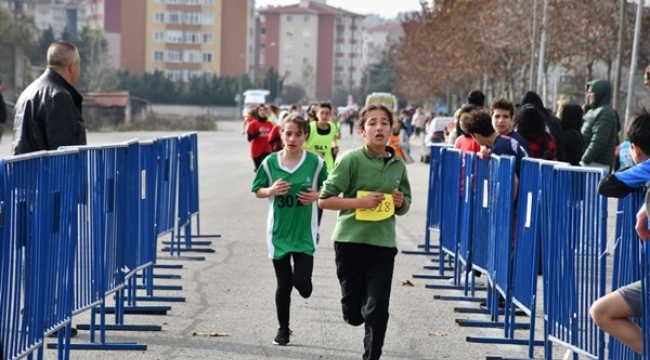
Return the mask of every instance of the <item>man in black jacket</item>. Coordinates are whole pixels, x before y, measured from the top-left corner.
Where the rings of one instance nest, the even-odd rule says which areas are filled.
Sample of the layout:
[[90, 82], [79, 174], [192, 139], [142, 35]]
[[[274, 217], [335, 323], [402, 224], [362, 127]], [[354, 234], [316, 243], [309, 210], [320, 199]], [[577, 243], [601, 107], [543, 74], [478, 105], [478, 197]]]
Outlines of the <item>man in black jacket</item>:
[[13, 154], [15, 155], [44, 150], [54, 150], [61, 146], [86, 145], [85, 127], [81, 112], [83, 98], [73, 86], [79, 78], [81, 70], [79, 54], [76, 45], [63, 41], [58, 41], [49, 46], [47, 54], [47, 68], [43, 74], [23, 91], [18, 100], [15, 107], [13, 143]]

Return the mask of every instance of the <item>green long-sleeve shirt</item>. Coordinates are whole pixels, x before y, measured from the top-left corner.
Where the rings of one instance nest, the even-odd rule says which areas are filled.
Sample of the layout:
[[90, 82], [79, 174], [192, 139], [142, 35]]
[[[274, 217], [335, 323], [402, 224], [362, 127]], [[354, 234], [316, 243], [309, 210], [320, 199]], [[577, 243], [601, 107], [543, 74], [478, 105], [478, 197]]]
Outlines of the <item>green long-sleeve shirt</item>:
[[[404, 194], [404, 202], [402, 207], [394, 210], [396, 215], [402, 215], [408, 212], [411, 202], [411, 191], [404, 160], [395, 157], [392, 149], [386, 148], [393, 156], [387, 161], [380, 155], [374, 155], [363, 146], [346, 152], [339, 156], [334, 167], [324, 184], [321, 194], [321, 199], [342, 194], [342, 198], [356, 198], [358, 191], [380, 192], [386, 194], [392, 194], [396, 188]], [[354, 243], [361, 243], [384, 247], [396, 247], [395, 222], [395, 215], [384, 220], [376, 222], [356, 220], [356, 209], [339, 211], [337, 224], [332, 237], [334, 241]]]

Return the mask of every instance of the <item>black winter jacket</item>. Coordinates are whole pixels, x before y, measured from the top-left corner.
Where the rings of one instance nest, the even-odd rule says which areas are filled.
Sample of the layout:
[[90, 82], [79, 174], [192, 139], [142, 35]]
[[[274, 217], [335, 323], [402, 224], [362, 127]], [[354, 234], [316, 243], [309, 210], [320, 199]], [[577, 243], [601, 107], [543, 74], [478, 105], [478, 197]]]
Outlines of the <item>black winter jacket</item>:
[[26, 88], [20, 96], [15, 106], [13, 149], [14, 155], [44, 150], [55, 150], [61, 146], [86, 145], [85, 127], [81, 112], [83, 98], [72, 85], [56, 72], [48, 69], [35, 81]]

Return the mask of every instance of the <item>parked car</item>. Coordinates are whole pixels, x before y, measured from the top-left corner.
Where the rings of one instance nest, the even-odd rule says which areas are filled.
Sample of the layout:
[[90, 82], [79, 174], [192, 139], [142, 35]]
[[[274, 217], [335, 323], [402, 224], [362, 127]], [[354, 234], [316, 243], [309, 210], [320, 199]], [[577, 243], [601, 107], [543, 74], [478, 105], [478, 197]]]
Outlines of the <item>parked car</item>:
[[425, 133], [423, 137], [423, 144], [420, 160], [421, 162], [428, 163], [430, 154], [430, 148], [432, 144], [439, 143], [444, 143], [445, 140], [443, 131], [448, 124], [454, 121], [454, 117], [435, 117], [427, 124], [425, 129]]

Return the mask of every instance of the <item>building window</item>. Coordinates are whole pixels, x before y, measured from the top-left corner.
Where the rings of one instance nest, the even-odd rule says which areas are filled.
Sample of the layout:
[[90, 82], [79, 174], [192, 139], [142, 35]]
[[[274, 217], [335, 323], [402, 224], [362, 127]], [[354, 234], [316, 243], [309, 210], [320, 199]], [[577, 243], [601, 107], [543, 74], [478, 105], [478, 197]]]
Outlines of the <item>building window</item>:
[[204, 33], [203, 36], [203, 43], [208, 44], [212, 44], [213, 42], [213, 34], [209, 33]]
[[206, 63], [212, 63], [213, 55], [212, 53], [203, 53], [203, 62]]
[[265, 21], [265, 15], [260, 15], [260, 22], [264, 23]]
[[167, 33], [167, 42], [172, 43], [182, 43], [183, 41], [183, 32], [179, 30], [168, 30]]
[[312, 34], [311, 29], [303, 29], [303, 37], [311, 37]]
[[356, 53], [357, 51], [357, 45], [351, 45], [351, 51], [352, 53]]
[[311, 62], [310, 61], [308, 57], [303, 57], [303, 62], [302, 60], [303, 65], [307, 65]]
[[167, 61], [170, 62], [181, 62], [182, 58], [182, 51], [180, 50], [173, 50], [169, 49], [167, 53]]
[[292, 74], [292, 72], [290, 71], [285, 71], [285, 76], [286, 78], [290, 78]]
[[293, 65], [293, 58], [291, 57], [286, 57], [285, 60], [285, 64], [288, 65]]
[[337, 39], [343, 39], [344, 37], [344, 32], [345, 34], [344, 30], [338, 29], [336, 31], [336, 35]]
[[192, 31], [189, 31], [185, 32], [185, 42], [187, 43], [194, 44], [198, 44], [201, 42], [200, 39], [200, 32]]
[[200, 0], [186, 0], [186, 4], [193, 5], [200, 5]]
[[214, 0], [204, 0], [204, 4], [207, 6], [213, 6], [214, 4]]
[[199, 12], [186, 12], [185, 15], [185, 23], [188, 24], [200, 24], [201, 13]]
[[285, 50], [291, 51], [292, 49], [293, 51], [293, 43], [288, 42], [288, 43], [285, 44]]
[[344, 21], [342, 17], [341, 16], [337, 16], [336, 19], [336, 24], [339, 25], [343, 25], [344, 23]]
[[201, 62], [201, 52], [197, 50], [186, 50], [183, 52], [184, 58], [184, 62], [189, 63], [197, 63]]
[[310, 43], [304, 43], [303, 46], [303, 51], [308, 52], [312, 49], [311, 48]]
[[161, 12], [155, 12], [154, 15], [154, 22], [157, 23], [164, 23], [165, 21], [165, 13]]
[[164, 42], [164, 33], [162, 32], [155, 32], [154, 35], [154, 42]]
[[336, 44], [335, 49], [335, 51], [339, 53], [343, 52], [343, 45], [341, 44]]
[[173, 81], [177, 81], [181, 80], [182, 76], [182, 71], [179, 69], [167, 69], [166, 72], [167, 77], [171, 80]]
[[310, 23], [311, 21], [311, 15], [305, 15], [304, 18], [304, 23]]
[[285, 34], [286, 34], [287, 37], [293, 37], [293, 30], [291, 29], [287, 29]]
[[154, 51], [154, 61], [164, 61], [164, 52], [162, 51]]
[[265, 35], [266, 33], [266, 29], [265, 27], [261, 27], [260, 30], [260, 34]]
[[260, 65], [264, 65], [265, 63], [265, 56], [264, 54], [260, 54], [259, 57], [259, 63]]
[[214, 15], [212, 14], [205, 14], [204, 12], [202, 22], [203, 25], [213, 25], [214, 23]]
[[51, 10], [49, 7], [43, 6], [39, 6], [37, 11], [38, 15], [45, 16], [50, 14]]
[[182, 12], [180, 11], [169, 11], [168, 16], [168, 23], [173, 24], [181, 24], [182, 22]]
[[287, 15], [286, 20], [288, 22], [293, 22], [293, 15]]
[[182, 4], [182, 0], [167, 0], [167, 3], [170, 4]]
[[335, 66], [343, 66], [343, 59], [341, 58], [336, 58], [335, 61]]

